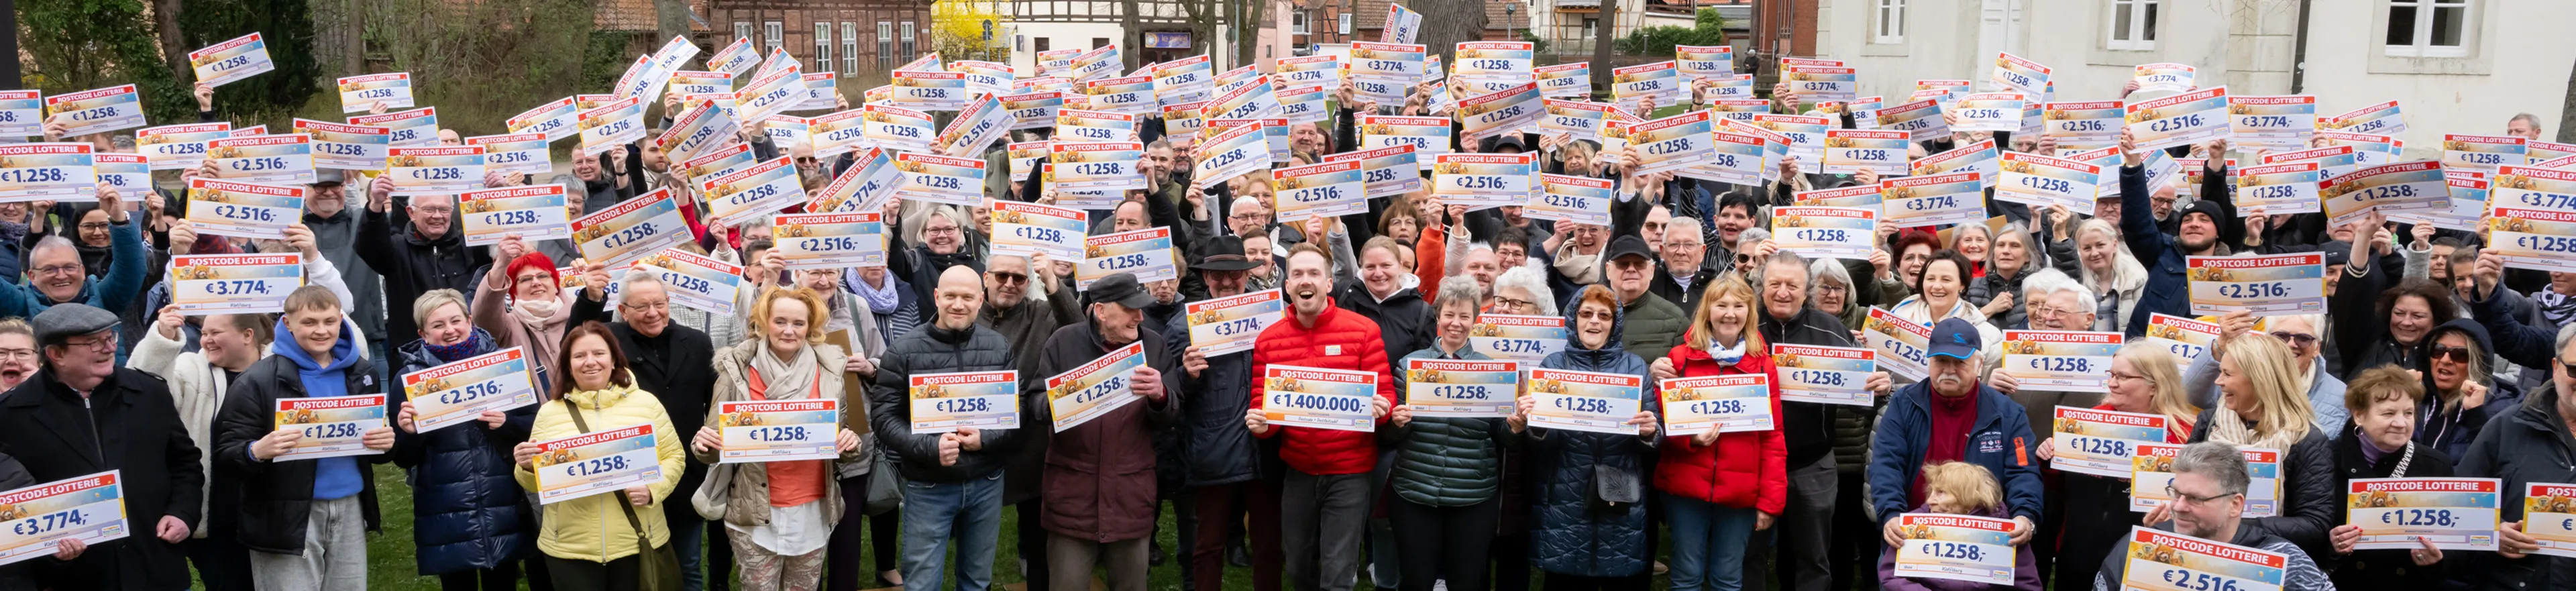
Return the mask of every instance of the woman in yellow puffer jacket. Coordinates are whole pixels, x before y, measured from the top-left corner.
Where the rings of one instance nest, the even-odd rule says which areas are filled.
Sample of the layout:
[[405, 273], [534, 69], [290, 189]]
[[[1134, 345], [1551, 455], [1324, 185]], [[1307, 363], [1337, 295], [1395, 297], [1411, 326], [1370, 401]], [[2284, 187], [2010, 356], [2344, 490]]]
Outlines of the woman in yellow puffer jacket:
[[575, 408], [590, 433], [650, 423], [656, 435], [655, 456], [664, 477], [654, 483], [543, 505], [538, 548], [544, 553], [547, 571], [557, 590], [608, 590], [637, 589], [641, 562], [636, 532], [618, 503], [631, 504], [650, 544], [657, 548], [667, 544], [670, 534], [659, 505], [672, 492], [685, 465], [683, 446], [661, 402], [651, 393], [634, 388], [627, 361], [604, 325], [594, 321], [580, 324], [566, 333], [559, 366], [564, 369], [554, 388], [557, 399], [540, 407], [529, 441], [515, 447], [516, 478], [524, 489], [539, 490], [531, 460], [542, 450], [537, 443], [583, 434], [574, 421]]

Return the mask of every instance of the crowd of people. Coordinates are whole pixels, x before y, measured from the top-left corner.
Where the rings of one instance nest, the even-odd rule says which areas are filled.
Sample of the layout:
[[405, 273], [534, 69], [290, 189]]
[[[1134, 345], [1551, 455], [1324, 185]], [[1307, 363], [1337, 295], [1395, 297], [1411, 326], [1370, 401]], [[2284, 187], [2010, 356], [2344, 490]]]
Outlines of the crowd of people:
[[[2576, 274], [2508, 268], [2476, 233], [2388, 222], [2381, 214], [2335, 226], [2322, 214], [2241, 215], [2231, 203], [2231, 155], [2261, 154], [2221, 139], [2170, 151], [2205, 160], [2205, 174], [2153, 180], [2129, 137], [2092, 212], [1988, 200], [2001, 225], [1878, 229], [1866, 258], [1814, 259], [1778, 247], [1766, 233], [1770, 212], [1802, 191], [1880, 183], [1875, 173], [1829, 174], [1791, 157], [1765, 187], [1635, 171], [1637, 149], [1530, 131], [1458, 143], [1456, 152], [1537, 153], [1546, 173], [1609, 179], [1616, 188], [1608, 225], [1534, 219], [1522, 208], [1444, 204], [1430, 189], [1370, 201], [1367, 212], [1280, 223], [1267, 172], [1194, 183], [1196, 136], [1144, 118], [1144, 187], [1088, 217], [1095, 233], [1170, 228], [1180, 277], [1151, 281], [1118, 272], [1077, 287], [1074, 260], [994, 252], [990, 209], [886, 199], [884, 266], [788, 270], [766, 221], [721, 225], [693, 207], [687, 251], [742, 265], [742, 288], [729, 313], [682, 306], [656, 274], [591, 263], [563, 239], [467, 246], [453, 195], [402, 196], [359, 171], [323, 170], [284, 240], [247, 240], [192, 230], [183, 192], [98, 189], [98, 203], [0, 203], [0, 266], [16, 280], [0, 293], [0, 332], [0, 489], [119, 469], [133, 535], [0, 569], [0, 589], [366, 589], [369, 538], [386, 511], [412, 511], [413, 564], [449, 589], [724, 589], [993, 588], [997, 561], [1017, 561], [1031, 589], [1144, 589], [1153, 567], [1176, 566], [1183, 589], [1221, 590], [1229, 568], [1248, 569], [1254, 589], [1450, 589], [1969, 589], [1986, 585], [1897, 575], [1898, 515], [1945, 512], [2010, 520], [2017, 589], [2122, 589], [2127, 534], [2138, 525], [2290, 555], [2284, 589], [2561, 589], [2576, 585], [2576, 559], [2543, 555], [2519, 526], [2522, 484], [2576, 479]], [[2196, 360], [2134, 341], [2114, 356], [2107, 392], [2057, 392], [1996, 372], [2003, 329], [2103, 331], [2142, 337], [2151, 314], [2189, 317], [2185, 256], [2323, 252], [2332, 314], [2217, 317], [2218, 339]], [[1645, 377], [1646, 403], [1617, 434], [1534, 426], [1532, 396], [1495, 418], [1422, 417], [1404, 402], [1406, 359], [1488, 360], [1469, 335], [1484, 314], [1563, 317], [1570, 337], [1534, 367]], [[2500, 551], [2357, 550], [2340, 491], [2353, 478], [2456, 476], [2505, 481]], [[1868, 406], [1781, 401], [1772, 345], [1854, 347], [1873, 307], [1930, 330], [1926, 380], [1875, 372]], [[2050, 418], [2059, 406], [2161, 415], [2177, 454], [2166, 506], [2132, 512], [2129, 480], [2051, 469]], [[306, 281], [275, 314], [186, 315], [171, 306], [171, 255], [301, 252]], [[536, 503], [535, 443], [637, 423], [655, 427], [658, 482], [560, 502]], [[400, 377], [514, 346], [529, 353], [542, 402], [421, 431]], [[725, 464], [714, 412], [725, 401], [811, 399], [842, 401], [839, 459]], [[1375, 374], [1374, 433], [1271, 423], [1261, 377], [1274, 364]], [[693, 195], [692, 180], [649, 139], [572, 160], [569, 176], [487, 175], [486, 186], [561, 183], [590, 212], [660, 189]], [[1663, 378], [1770, 374], [1773, 429], [1672, 436], [1652, 393]], [[1010, 370], [1023, 382], [1018, 428], [914, 432], [910, 376]], [[271, 414], [277, 399], [382, 393], [395, 400], [392, 426], [363, 434], [368, 455], [277, 462], [302, 437]], [[1044, 393], [1046, 379], [1140, 343], [1130, 405], [1057, 429]], [[1293, 126], [1289, 166], [1356, 149], [1360, 115], [1444, 115], [1433, 81], [1384, 106], [1340, 87], [1329, 119]], [[1286, 308], [1250, 350], [1211, 355], [1193, 342], [1184, 304], [1274, 289]], [[755, 120], [736, 137], [764, 159], [790, 156], [809, 192], [851, 170], [855, 159], [777, 142]], [[2244, 518], [2251, 478], [2237, 447], [2282, 450], [2274, 515]], [[2013, 151], [2055, 153], [2056, 139], [1965, 131], [1913, 145], [1916, 156], [1987, 140]], [[1056, 201], [1036, 171], [986, 184], [990, 201]], [[1772, 89], [1773, 112], [1838, 114], [1784, 85]], [[132, 152], [128, 136], [62, 137], [57, 119], [45, 138]], [[412, 490], [410, 508], [378, 503], [379, 474]], [[1177, 549], [1156, 542], [1167, 502], [1177, 521]], [[1002, 512], [1016, 512], [1018, 547], [1001, 548]], [[2537, 118], [2519, 115], [2509, 133], [2538, 139]], [[216, 121], [211, 86], [198, 85], [199, 112]], [[222, 178], [212, 163], [179, 176]], [[986, 159], [1010, 170], [1000, 141]], [[1045, 140], [1044, 127], [1003, 141]]]

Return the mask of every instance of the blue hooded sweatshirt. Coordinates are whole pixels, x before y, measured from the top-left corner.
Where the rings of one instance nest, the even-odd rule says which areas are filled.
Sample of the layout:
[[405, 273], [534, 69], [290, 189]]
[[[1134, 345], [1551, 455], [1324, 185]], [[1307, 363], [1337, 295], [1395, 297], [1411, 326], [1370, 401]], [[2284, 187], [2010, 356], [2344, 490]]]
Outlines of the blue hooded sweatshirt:
[[[272, 343], [273, 353], [295, 363], [306, 397], [332, 397], [349, 395], [345, 372], [358, 358], [354, 343], [356, 338], [347, 322], [342, 323], [339, 338], [332, 349], [330, 365], [321, 365], [301, 348], [282, 318], [274, 332], [281, 337]], [[355, 457], [343, 456], [312, 460], [317, 463], [313, 495], [314, 500], [333, 500], [357, 494], [364, 488], [363, 474]]]

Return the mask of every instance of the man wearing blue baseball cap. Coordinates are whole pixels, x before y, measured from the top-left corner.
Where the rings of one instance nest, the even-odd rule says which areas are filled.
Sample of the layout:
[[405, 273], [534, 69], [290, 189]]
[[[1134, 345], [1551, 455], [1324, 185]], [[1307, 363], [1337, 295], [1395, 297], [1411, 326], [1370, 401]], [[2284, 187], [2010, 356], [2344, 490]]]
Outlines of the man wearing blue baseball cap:
[[1918, 477], [1925, 466], [1948, 461], [1962, 461], [1985, 467], [2003, 486], [2005, 506], [2018, 524], [2011, 537], [2015, 546], [2027, 541], [2042, 513], [2042, 484], [2033, 447], [2037, 445], [2024, 409], [2010, 398], [1980, 383], [1982, 338], [1975, 324], [1955, 317], [1933, 325], [1928, 348], [1929, 378], [1900, 388], [1891, 397], [1872, 442], [1873, 451], [1867, 475], [1871, 484], [1870, 499], [1890, 547], [1903, 545], [1895, 528], [1897, 516], [1925, 504], [1926, 492]]

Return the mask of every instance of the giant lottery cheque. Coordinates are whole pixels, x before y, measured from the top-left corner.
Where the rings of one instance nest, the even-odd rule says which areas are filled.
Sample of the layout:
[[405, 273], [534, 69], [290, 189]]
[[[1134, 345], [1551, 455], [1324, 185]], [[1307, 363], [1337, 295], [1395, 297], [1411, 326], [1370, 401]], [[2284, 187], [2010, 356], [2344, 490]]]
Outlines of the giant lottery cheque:
[[42, 97], [44, 103], [43, 120], [51, 121], [60, 116], [65, 118], [66, 126], [62, 131], [62, 137], [72, 137], [148, 126], [135, 84], [118, 86]]
[[2389, 216], [2389, 220], [2403, 223], [2428, 224], [2437, 228], [2476, 232], [2486, 228], [2485, 220], [2489, 209], [2490, 178], [2488, 174], [2473, 170], [2449, 169], [2444, 172], [2448, 191], [2447, 208], [2401, 212]]
[[41, 91], [32, 89], [0, 90], [0, 137], [23, 137], [40, 135], [44, 110], [44, 103]]
[[1886, 221], [1900, 227], [1940, 226], [1977, 222], [1986, 218], [1981, 173], [1970, 171], [1957, 173], [1891, 178], [1887, 179], [1879, 185], [1880, 206]]
[[895, 156], [895, 165], [909, 181], [896, 191], [896, 196], [905, 200], [971, 206], [982, 206], [986, 162], [980, 158], [959, 158], [899, 151]]
[[1866, 259], [1874, 248], [1877, 209], [1858, 207], [1813, 207], [1786, 206], [1774, 208], [1771, 232], [1776, 245], [1782, 250], [1814, 258]]
[[[1451, 120], [1444, 117], [1418, 117], [1363, 115], [1360, 118], [1361, 148], [1369, 150], [1406, 145], [1416, 147], [1415, 157], [1417, 165], [1423, 171], [1433, 170], [1438, 155], [1447, 154], [1451, 151]], [[1231, 134], [1220, 134], [1217, 139], [1222, 140]], [[1203, 154], [1208, 148], [1203, 147], [1199, 149]]]
[[1004, 200], [998, 200], [991, 205], [992, 236], [990, 250], [995, 254], [1022, 255], [1045, 254], [1057, 260], [1072, 261], [1082, 258], [1083, 242], [1089, 228], [1087, 211], [1043, 204]]
[[[441, 145], [438, 135], [436, 107], [424, 107], [410, 110], [371, 115], [361, 115], [348, 118], [347, 123], [354, 125], [382, 126], [388, 128], [390, 145], [395, 146], [433, 147]], [[640, 107], [636, 115], [640, 118]]]
[[2233, 119], [2229, 114], [2227, 87], [2221, 86], [2126, 104], [2124, 120], [2139, 150], [2159, 149], [2171, 146], [2192, 144], [2228, 137], [2233, 131]]
[[283, 239], [285, 227], [300, 221], [308, 189], [302, 186], [260, 184], [198, 177], [189, 180], [187, 219], [197, 233], [226, 235], [258, 239]]
[[2296, 163], [2240, 167], [2236, 169], [2237, 205], [2239, 214], [2260, 215], [2302, 213], [2314, 213], [2322, 210], [2316, 195], [2324, 173], [2317, 162], [2300, 162]]
[[2114, 332], [2013, 330], [2004, 332], [2001, 364], [1996, 371], [2014, 377], [2022, 388], [2045, 391], [2094, 392], [2108, 390], [2111, 357], [2125, 341], [2122, 335]]
[[2270, 316], [2321, 313], [2325, 310], [2324, 262], [2322, 253], [2246, 257], [2187, 256], [2191, 313], [2217, 315], [2247, 309], [2258, 316]]
[[2165, 349], [2174, 355], [2179, 363], [2178, 369], [2187, 367], [2194, 361], [2205, 355], [2221, 330], [2220, 325], [2210, 322], [2152, 312], [2143, 341], [2151, 345]]
[[[133, 153], [94, 153], [94, 176], [97, 182], [125, 192], [121, 195], [140, 195], [131, 191], [149, 190], [152, 186], [151, 173], [147, 156]], [[124, 209], [137, 212], [143, 208], [144, 198], [128, 197], [122, 203]]]
[[2059, 149], [2091, 149], [2115, 145], [2124, 126], [2125, 102], [2115, 101], [2051, 102], [2043, 104], [2043, 136], [2057, 138]]
[[364, 394], [347, 396], [274, 399], [275, 430], [299, 431], [302, 436], [291, 448], [270, 460], [289, 461], [384, 453], [365, 447], [363, 440], [367, 432], [388, 426], [387, 396], [383, 394]]
[[408, 109], [416, 106], [409, 72], [371, 74], [338, 78], [336, 82], [344, 114], [370, 111], [380, 105], [387, 109]]
[[[1994, 141], [1987, 139], [1912, 161], [1912, 173], [1917, 176], [1941, 175], [1972, 172], [1976, 173], [1982, 189], [1992, 189], [1998, 186], [2002, 178], [2000, 159]], [[1979, 219], [1983, 219], [1982, 203], [1978, 203]]]
[[658, 483], [670, 476], [662, 471], [657, 448], [659, 438], [677, 435], [657, 432], [654, 424], [646, 423], [620, 428], [608, 428], [554, 440], [537, 442], [540, 451], [531, 461], [541, 505]]
[[1895, 524], [1904, 544], [1893, 559], [1893, 574], [1900, 577], [1942, 579], [2008, 586], [2014, 582], [2017, 550], [2011, 542], [2012, 533], [2021, 526], [2016, 520], [1954, 514], [1907, 513], [1899, 516]]
[[838, 458], [837, 436], [840, 431], [840, 398], [826, 398], [726, 401], [718, 402], [718, 426], [723, 441], [719, 463], [751, 463], [808, 460], [830, 460]]
[[513, 347], [402, 375], [401, 381], [406, 395], [415, 406], [412, 428], [423, 433], [454, 425], [479, 421], [484, 411], [504, 411], [541, 403], [534, 376], [535, 368], [523, 347]]
[[2166, 442], [2168, 417], [2156, 414], [2135, 413], [2062, 406], [2054, 409], [2051, 468], [2114, 478], [2128, 478], [2133, 472], [2133, 457], [2141, 444]]
[[260, 33], [255, 32], [188, 53], [196, 83], [212, 86], [220, 86], [273, 70], [275, 66]]
[[303, 262], [299, 253], [276, 254], [182, 255], [171, 257], [168, 273], [171, 284], [171, 306], [183, 315], [198, 315], [282, 312], [284, 300], [290, 292], [304, 285]]
[[1876, 369], [1877, 354], [1873, 349], [1781, 344], [1771, 344], [1770, 355], [1781, 380], [1781, 397], [1783, 401], [1866, 406], [1873, 404], [1874, 397], [1866, 385]]
[[1638, 147], [1638, 162], [1634, 163], [1638, 174], [1678, 170], [1698, 166], [1713, 154], [1712, 133], [1714, 129], [1710, 113], [1706, 111], [1694, 111], [1628, 126], [1628, 143]]
[[2420, 549], [2419, 537], [2430, 540], [2435, 547], [2448, 550], [2497, 550], [2502, 480], [2489, 478], [2391, 478], [2383, 479], [2351, 479], [2347, 485], [2347, 524], [2361, 528], [2361, 535], [2353, 549]]
[[[2133, 449], [2129, 507], [2134, 512], [2147, 512], [2173, 501], [2168, 489], [2173, 477], [2172, 464], [2185, 445], [2159, 442], [2137, 443]], [[2237, 447], [2247, 467], [2249, 480], [2245, 495], [2245, 506], [2241, 516], [2247, 518], [2278, 516], [2279, 504], [2278, 489], [2282, 450], [2266, 448]]]
[[2316, 131], [2316, 97], [2308, 95], [2266, 96], [2228, 96], [2232, 142], [2247, 149], [2295, 150], [2310, 147], [2309, 139]]
[[611, 268], [619, 268], [645, 255], [690, 240], [691, 234], [668, 187], [664, 187], [572, 221], [573, 241], [585, 259], [604, 264]]
[[240, 136], [207, 140], [207, 157], [213, 160], [225, 180], [240, 182], [309, 185], [316, 179], [311, 137], [303, 134], [279, 134], [274, 135]]
[[149, 156], [152, 170], [183, 170], [197, 168], [205, 160], [206, 140], [230, 137], [231, 124], [227, 122], [215, 122], [161, 126], [137, 130], [135, 138], [139, 153]]
[[565, 97], [530, 109], [513, 116], [505, 122], [509, 133], [537, 133], [545, 135], [548, 142], [556, 141], [576, 134], [577, 101], [575, 97]]
[[318, 167], [351, 170], [383, 170], [388, 162], [390, 143], [389, 127], [352, 125], [298, 118], [292, 121], [292, 129], [295, 133], [309, 135], [312, 139], [314, 165]]
[[1135, 370], [1145, 365], [1146, 359], [1142, 347], [1142, 341], [1134, 342], [1068, 371], [1047, 378], [1045, 392], [1055, 432], [1063, 432], [1140, 400], [1132, 388]]
[[1778, 408], [1768, 374], [1754, 373], [1679, 378], [1660, 380], [1659, 393], [1665, 434], [1669, 436], [1694, 436], [1714, 430], [1718, 432], [1765, 431], [1775, 427]]
[[1865, 347], [1877, 352], [1877, 362], [1896, 375], [1919, 381], [1928, 377], [1928, 354], [1930, 327], [1903, 318], [1881, 308], [1872, 307], [1863, 323], [1861, 340]]
[[91, 143], [31, 143], [0, 146], [0, 202], [67, 201], [94, 201], [97, 181], [95, 173], [96, 158]]
[[[1433, 177], [1435, 196], [1446, 204], [1464, 204], [1471, 207], [1488, 206], [1518, 206], [1526, 204], [1534, 190], [1536, 153], [1514, 154], [1444, 154], [1437, 156]], [[1704, 133], [1700, 135], [1704, 143], [1706, 137]]]
[[1284, 306], [1281, 289], [1273, 289], [1187, 303], [1185, 307], [1191, 346], [1198, 348], [1204, 356], [1214, 356], [1250, 350], [1254, 347], [1257, 338], [1266, 328], [1284, 318]]
[[1640, 411], [1646, 377], [1637, 375], [1554, 369], [1531, 368], [1527, 379], [1525, 396], [1536, 397], [1534, 408], [1529, 414], [1529, 426], [1534, 427], [1614, 434], [1634, 435], [1639, 427], [1627, 423]]
[[1900, 176], [1908, 173], [1910, 167], [1908, 159], [1911, 133], [1902, 131], [1851, 130], [1831, 130], [1827, 132], [1822, 171], [1826, 174], [1845, 174], [1868, 170], [1883, 176]]
[[982, 372], [915, 374], [908, 377], [908, 403], [913, 434], [924, 435], [955, 432], [962, 428], [985, 429], [1017, 429], [1020, 425], [1020, 383], [1016, 370]]
[[1308, 165], [1273, 168], [1274, 210], [1279, 223], [1292, 223], [1315, 217], [1332, 217], [1366, 212], [1368, 206], [1361, 162], [1354, 159]]
[[594, 155], [632, 143], [643, 138], [647, 130], [643, 121], [644, 106], [637, 97], [627, 97], [596, 108], [579, 112], [575, 117], [580, 136], [580, 148], [585, 155]]
[[744, 280], [741, 266], [673, 247], [644, 257], [633, 262], [633, 269], [653, 274], [665, 285], [671, 303], [706, 311], [717, 316], [729, 316], [736, 312], [735, 304]]
[[2123, 548], [2126, 564], [2123, 578], [2118, 584], [2123, 591], [2281, 591], [2289, 560], [2287, 555], [2249, 547], [2233, 545], [2144, 527], [2133, 527]]
[[2102, 176], [2102, 167], [2088, 162], [2020, 152], [2007, 152], [2001, 155], [2000, 171], [2002, 176], [1994, 191], [1994, 199], [2034, 206], [2058, 205], [2073, 211], [2085, 211], [2094, 206]]
[[1418, 190], [1423, 181], [1418, 172], [1424, 168], [1416, 164], [1417, 146], [1408, 144], [1328, 155], [1324, 157], [1324, 162], [1357, 161], [1361, 163], [1362, 180], [1368, 199], [1407, 194]]
[[1552, 354], [1563, 351], [1572, 333], [1561, 316], [1484, 314], [1477, 317], [1477, 322], [1470, 327], [1469, 342], [1474, 349], [1496, 359], [1537, 362]]
[[1520, 384], [1521, 362], [1508, 360], [1459, 360], [1424, 358], [1404, 359], [1405, 380], [1404, 403], [1415, 417], [1501, 418], [1515, 413]]
[[485, 177], [486, 147], [477, 145], [464, 146], [396, 147], [389, 150], [387, 171], [378, 178], [392, 187], [392, 194], [398, 196], [429, 194], [451, 194], [482, 187]]
[[2525, 487], [2522, 532], [2536, 540], [2538, 548], [2531, 553], [2551, 556], [2576, 557], [2576, 484], [2558, 483], [2527, 483]]
[[1173, 240], [1170, 227], [1156, 227], [1141, 230], [1085, 237], [1085, 259], [1076, 269], [1077, 289], [1087, 289], [1092, 282], [1115, 273], [1133, 273], [1140, 283], [1179, 278]]
[[1601, 226], [1611, 226], [1610, 206], [1614, 198], [1614, 180], [1572, 175], [1540, 174], [1543, 196], [1531, 201], [1524, 207], [1524, 215], [1529, 218]]
[[500, 243], [505, 237], [515, 235], [527, 241], [571, 238], [570, 218], [580, 205], [567, 203], [567, 190], [562, 184], [546, 184], [465, 191], [458, 196], [457, 209], [469, 247]]
[[0, 531], [0, 566], [54, 556], [60, 543], [66, 540], [95, 545], [127, 537], [130, 533], [123, 493], [121, 470], [93, 474], [0, 492], [0, 505], [9, 508], [6, 531]]
[[697, 187], [705, 200], [712, 223], [732, 225], [764, 217], [772, 213], [807, 201], [798, 170], [787, 156], [782, 156], [699, 182]]
[[548, 142], [542, 134], [506, 134], [502, 135], [477, 136], [464, 138], [466, 145], [485, 147], [485, 165], [488, 172], [531, 175], [549, 172], [553, 169]]
[[880, 210], [830, 213], [778, 214], [770, 217], [776, 242], [775, 252], [787, 269], [841, 269], [885, 265], [885, 232]]
[[1266, 367], [1262, 387], [1255, 398], [1256, 408], [1264, 413], [1269, 424], [1274, 427], [1291, 426], [1343, 431], [1375, 432], [1374, 403], [1380, 391], [1378, 372], [1327, 369], [1274, 364]]

